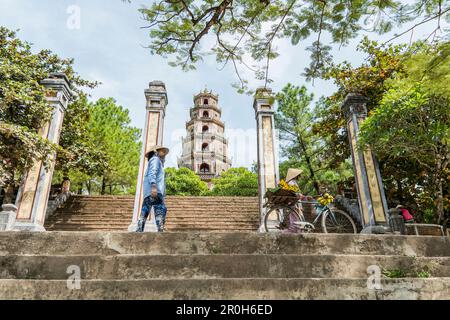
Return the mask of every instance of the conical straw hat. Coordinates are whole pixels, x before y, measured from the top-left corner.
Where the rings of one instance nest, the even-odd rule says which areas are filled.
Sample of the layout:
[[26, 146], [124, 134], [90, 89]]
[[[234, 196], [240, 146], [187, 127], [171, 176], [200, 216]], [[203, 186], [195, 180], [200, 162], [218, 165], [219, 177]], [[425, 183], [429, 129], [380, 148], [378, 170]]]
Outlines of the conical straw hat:
[[303, 171], [301, 169], [289, 168], [287, 172], [286, 179], [285, 181], [288, 182], [294, 179], [300, 175]]
[[148, 150], [147, 151], [145, 155], [146, 155], [147, 158], [148, 156], [148, 154], [152, 152], [155, 152], [162, 149], [164, 150], [166, 155], [169, 153], [169, 149], [167, 147], [159, 146], [161, 145], [156, 145], [152, 147]]

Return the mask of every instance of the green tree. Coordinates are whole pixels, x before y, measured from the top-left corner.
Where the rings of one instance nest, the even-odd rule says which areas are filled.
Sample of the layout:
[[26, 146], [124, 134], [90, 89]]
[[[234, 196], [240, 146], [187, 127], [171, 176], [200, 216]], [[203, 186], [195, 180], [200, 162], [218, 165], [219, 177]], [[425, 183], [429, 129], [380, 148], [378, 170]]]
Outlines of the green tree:
[[[368, 0], [352, 1], [333, 0], [329, 1], [293, 0], [206, 0], [202, 1], [184, 0], [154, 1], [150, 6], [139, 9], [148, 23], [149, 34], [152, 41], [149, 47], [152, 53], [172, 58], [169, 63], [174, 66], [180, 66], [185, 70], [195, 69], [195, 65], [205, 54], [215, 54], [217, 62], [223, 66], [232, 63], [239, 80], [237, 86], [242, 91], [246, 89], [247, 81], [240, 76], [241, 69], [245, 68], [254, 71], [256, 78], [265, 80], [266, 85], [270, 81], [268, 74], [270, 60], [278, 56], [276, 40], [282, 38], [289, 38], [294, 46], [306, 40], [310, 45], [307, 49], [311, 54], [311, 65], [304, 71], [308, 77], [317, 77], [330, 59], [331, 44], [346, 45], [362, 31], [382, 34], [392, 30], [392, 26], [401, 26], [408, 22], [413, 25], [395, 37], [413, 31], [416, 27], [425, 23], [433, 22], [437, 24], [436, 32], [443, 29], [440, 24], [449, 15], [450, 9], [448, 2], [439, 0], [414, 0], [405, 4], [400, 1], [383, 0], [379, 1]], [[208, 36], [215, 41], [214, 45], [206, 49], [199, 44]], [[329, 43], [325, 43], [324, 35], [330, 34]], [[245, 61], [246, 57], [251, 57], [252, 61]]]
[[400, 76], [404, 73], [405, 67], [405, 60], [411, 53], [413, 49], [402, 45], [398, 46], [390, 45], [385, 48], [381, 46], [376, 42], [364, 38], [358, 47], [358, 50], [366, 54], [365, 63], [358, 67], [353, 67], [350, 62], [346, 61], [338, 64], [331, 63], [324, 74], [324, 79], [333, 80], [338, 88], [336, 92], [329, 97], [320, 99], [317, 105], [316, 112], [317, 120], [314, 124], [313, 128], [313, 132], [325, 138], [326, 136], [328, 153], [329, 163], [337, 168], [343, 162], [350, 157], [350, 150], [348, 146], [348, 138], [346, 128], [346, 120], [341, 108], [344, 99], [348, 93], [358, 93], [364, 96], [368, 99], [367, 108], [369, 112], [378, 106], [384, 94], [389, 88], [389, 79]]
[[212, 180], [213, 188], [211, 194], [219, 196], [258, 196], [258, 176], [254, 173], [245, 168], [241, 167], [242, 168], [232, 168], [227, 171], [223, 172], [219, 177]]
[[131, 121], [128, 110], [117, 104], [113, 98], [102, 98], [91, 105], [91, 115], [88, 126], [88, 138], [97, 148], [106, 155], [107, 162], [107, 166], [100, 176], [100, 181], [92, 180], [87, 181], [88, 191], [92, 192], [92, 183], [100, 185], [100, 193], [104, 195], [107, 191], [111, 194], [122, 193], [133, 193], [134, 191], [138, 171], [141, 148], [140, 138], [141, 130], [130, 126]]
[[316, 175], [316, 171], [319, 170], [320, 163], [317, 156], [322, 151], [318, 137], [312, 133], [311, 128], [314, 119], [314, 115], [310, 107], [313, 98], [313, 94], [308, 94], [305, 86], [297, 87], [288, 83], [277, 96], [278, 107], [275, 116], [275, 121], [276, 127], [280, 132], [280, 139], [288, 143], [283, 146], [284, 155], [296, 159], [306, 168], [305, 174], [307, 174], [312, 183], [317, 194], [321, 193]]
[[187, 168], [168, 168], [165, 169], [166, 185], [166, 190], [168, 195], [194, 196], [198, 196], [207, 195], [209, 191], [206, 183], [200, 179], [200, 177], [193, 171]]
[[104, 171], [108, 169], [108, 162], [106, 154], [99, 149], [93, 142], [89, 133], [91, 126], [91, 105], [88, 101], [87, 97], [83, 95], [78, 99], [71, 103], [65, 115], [59, 143], [60, 147], [57, 154], [56, 163], [56, 169], [54, 177], [54, 182], [60, 182], [63, 177], [71, 176], [73, 184], [79, 184], [91, 177], [100, 176]]
[[346, 180], [351, 174], [351, 166], [349, 162], [344, 162], [340, 165], [331, 168], [326, 158], [328, 152], [325, 141], [323, 136], [318, 135], [313, 132], [313, 126], [316, 120], [315, 111], [311, 106], [313, 99], [313, 95], [307, 93], [307, 89], [304, 86], [298, 87], [288, 83], [277, 96], [278, 107], [275, 116], [276, 129], [279, 129], [282, 146], [283, 156], [287, 157], [287, 160], [280, 164], [280, 173], [282, 177], [286, 176], [287, 169], [290, 167], [301, 168], [304, 174], [300, 177], [300, 187], [302, 192], [320, 194], [323, 187], [332, 191], [336, 191], [337, 183], [342, 180]]
[[[450, 158], [450, 115], [449, 111], [450, 99], [448, 95], [436, 94], [424, 83], [412, 83], [405, 86], [405, 79], [396, 81], [395, 85], [386, 93], [380, 105], [368, 118], [361, 127], [361, 146], [369, 145], [376, 155], [382, 159], [388, 159], [392, 162], [398, 161], [403, 164], [406, 160], [412, 163], [412, 174], [405, 175], [399, 179], [405, 185], [405, 180], [409, 180], [413, 194], [419, 199], [425, 200], [426, 205], [434, 208], [434, 222], [446, 224], [449, 220], [450, 176], [449, 164]], [[422, 206], [422, 212], [426, 210]]]
[[47, 166], [49, 162], [49, 155], [59, 148], [39, 135], [38, 130], [50, 119], [52, 110], [45, 98], [49, 92], [40, 82], [54, 72], [64, 72], [71, 82], [73, 90], [80, 94], [83, 87], [95, 87], [96, 83], [81, 79], [72, 68], [73, 59], [62, 59], [48, 50], [42, 50], [37, 53], [33, 53], [30, 44], [17, 38], [15, 32], [0, 26], [0, 164], [0, 185], [8, 189], [6, 201], [11, 201], [12, 193], [12, 187], [19, 181], [22, 174], [31, 167], [34, 162], [40, 160]]
[[[360, 47], [369, 55], [363, 66], [355, 68], [348, 63], [337, 65], [328, 70], [329, 78], [334, 79], [338, 87], [338, 91], [327, 99], [322, 99], [318, 114], [320, 118], [314, 126], [316, 134], [332, 137], [327, 140], [327, 149], [333, 151], [328, 153], [333, 158], [330, 162], [337, 166], [348, 158], [349, 151], [345, 120], [340, 108], [343, 99], [348, 92], [357, 92], [369, 98], [367, 106], [369, 114], [366, 127], [365, 143], [372, 147], [377, 156], [389, 205], [392, 206], [401, 203], [411, 208], [419, 221], [424, 219], [423, 213], [434, 211], [433, 221], [442, 221], [447, 182], [440, 180], [445, 174], [445, 157], [441, 158], [444, 168], [438, 170], [430, 169], [435, 161], [434, 155], [440, 158], [445, 150], [435, 139], [440, 139], [448, 133], [448, 118], [444, 117], [448, 109], [450, 54], [450, 46], [448, 42], [429, 44], [421, 42], [415, 43], [410, 46], [393, 46], [383, 47], [366, 39]], [[413, 130], [411, 126], [420, 124], [430, 126], [430, 130]], [[439, 181], [443, 182], [443, 196], [435, 192], [439, 186]], [[437, 131], [432, 131], [435, 122]], [[433, 151], [428, 148], [438, 148]]]

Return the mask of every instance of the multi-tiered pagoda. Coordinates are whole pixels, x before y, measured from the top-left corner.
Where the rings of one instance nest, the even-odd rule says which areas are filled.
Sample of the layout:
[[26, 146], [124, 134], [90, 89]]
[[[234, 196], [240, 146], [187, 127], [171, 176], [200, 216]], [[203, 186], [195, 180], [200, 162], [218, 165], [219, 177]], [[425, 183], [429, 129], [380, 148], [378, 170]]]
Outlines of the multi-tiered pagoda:
[[178, 160], [178, 166], [189, 168], [199, 175], [202, 180], [208, 182], [213, 178], [216, 177], [231, 167], [231, 161], [228, 155], [228, 140], [224, 138], [225, 125], [221, 120], [221, 109], [218, 104], [218, 95], [214, 95], [206, 90], [198, 94], [194, 98], [194, 106], [190, 110], [190, 119], [186, 124], [187, 135], [182, 140], [183, 150], [182, 155]]

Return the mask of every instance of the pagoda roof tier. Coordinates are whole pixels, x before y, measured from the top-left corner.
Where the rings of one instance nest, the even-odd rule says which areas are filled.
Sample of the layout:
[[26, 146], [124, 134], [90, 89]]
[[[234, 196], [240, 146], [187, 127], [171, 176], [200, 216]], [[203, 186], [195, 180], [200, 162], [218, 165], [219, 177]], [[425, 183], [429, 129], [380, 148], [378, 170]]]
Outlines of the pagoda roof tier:
[[213, 98], [214, 100], [218, 101], [219, 96], [217, 94], [213, 94], [212, 91], [208, 91], [205, 87], [205, 90], [202, 92], [201, 92], [194, 96], [193, 101], [194, 99], [194, 104], [196, 99], [203, 97]]
[[192, 119], [186, 123], [186, 128], [187, 128], [197, 122], [204, 122], [213, 123], [223, 128], [225, 128], [225, 123], [216, 119], [208, 117], [203, 117], [199, 119]]
[[231, 165], [231, 158], [228, 157], [223, 154], [217, 152], [211, 151], [203, 152], [200, 151], [196, 152], [190, 152], [186, 154], [181, 155], [178, 159], [179, 162], [188, 162], [192, 160], [190, 159], [195, 159], [198, 157], [202, 157], [204, 161], [205, 160], [217, 160]]
[[196, 105], [193, 107], [191, 107], [190, 112], [195, 111], [199, 109], [208, 109], [218, 111], [220, 115], [222, 112], [221, 108], [217, 105], [201, 104], [200, 105]]
[[223, 136], [223, 135], [216, 133], [209, 133], [201, 134], [203, 133], [199, 133], [195, 134], [190, 134], [185, 137], [182, 137], [182, 141], [183, 143], [190, 142], [195, 139], [199, 139], [201, 138], [206, 139], [217, 140], [224, 143], [224, 144], [228, 144], [228, 139]]

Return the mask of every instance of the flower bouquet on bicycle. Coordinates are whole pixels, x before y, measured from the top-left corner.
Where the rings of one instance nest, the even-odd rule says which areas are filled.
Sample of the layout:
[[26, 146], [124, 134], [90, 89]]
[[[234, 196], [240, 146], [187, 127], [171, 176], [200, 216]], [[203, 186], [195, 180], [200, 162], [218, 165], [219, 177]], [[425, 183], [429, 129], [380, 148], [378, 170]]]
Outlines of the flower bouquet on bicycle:
[[268, 189], [265, 195], [266, 202], [264, 205], [266, 212], [264, 219], [264, 227], [266, 232], [271, 231], [283, 231], [293, 233], [308, 232], [315, 227], [308, 226], [305, 231], [306, 222], [301, 217], [301, 208], [298, 206], [301, 195], [299, 188], [295, 185], [290, 185], [285, 182], [285, 180], [281, 180], [277, 188]]
[[312, 223], [315, 226], [320, 224], [323, 233], [357, 233], [357, 228], [355, 223], [353, 219], [347, 213], [332, 206], [335, 198], [328, 193], [325, 193], [315, 198], [317, 199], [312, 201], [311, 200], [303, 201], [305, 200], [299, 201], [304, 205], [313, 205], [315, 210], [315, 217]]
[[284, 180], [281, 180], [277, 188], [269, 188], [265, 195], [266, 201], [266, 206], [281, 205], [289, 205], [294, 204], [299, 200], [299, 195], [300, 189], [296, 186], [291, 186], [287, 184]]

